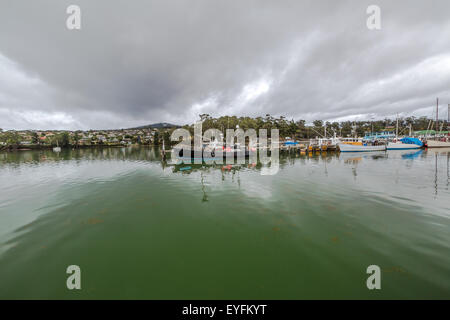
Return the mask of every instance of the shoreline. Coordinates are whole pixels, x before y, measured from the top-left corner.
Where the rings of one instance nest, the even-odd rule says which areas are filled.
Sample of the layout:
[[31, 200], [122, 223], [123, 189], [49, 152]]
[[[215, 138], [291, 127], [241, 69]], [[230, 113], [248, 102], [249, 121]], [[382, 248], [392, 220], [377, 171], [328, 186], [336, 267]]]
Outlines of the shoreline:
[[[138, 144], [124, 145], [118, 144], [116, 145], [84, 145], [61, 147], [61, 151], [66, 150], [88, 149], [99, 148], [99, 149], [104, 148], [119, 148], [136, 146], [153, 147], [157, 147], [161, 145], [145, 144]], [[27, 151], [41, 151], [52, 150], [56, 146], [40, 145], [26, 145], [18, 147], [5, 146], [0, 147], [0, 152], [6, 152]]]

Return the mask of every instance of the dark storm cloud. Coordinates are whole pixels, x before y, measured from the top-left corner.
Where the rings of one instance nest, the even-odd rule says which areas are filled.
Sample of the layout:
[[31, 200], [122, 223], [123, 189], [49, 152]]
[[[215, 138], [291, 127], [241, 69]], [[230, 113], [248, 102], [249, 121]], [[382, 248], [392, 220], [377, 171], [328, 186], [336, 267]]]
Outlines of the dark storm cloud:
[[[200, 113], [250, 115], [263, 115], [267, 113], [311, 120], [316, 118], [331, 119], [374, 115], [382, 117], [400, 112], [428, 111], [436, 96], [449, 100], [450, 68], [450, 21], [447, 16], [450, 5], [448, 1], [368, 1], [152, 1], [15, 1], [1, 1], [0, 8], [0, 71], [0, 127], [121, 127], [160, 121], [183, 123], [194, 121]], [[80, 5], [82, 12], [82, 28], [79, 32], [66, 30], [66, 7], [71, 4]], [[382, 19], [381, 30], [371, 31], [366, 28], [366, 7], [371, 4], [380, 5]]]

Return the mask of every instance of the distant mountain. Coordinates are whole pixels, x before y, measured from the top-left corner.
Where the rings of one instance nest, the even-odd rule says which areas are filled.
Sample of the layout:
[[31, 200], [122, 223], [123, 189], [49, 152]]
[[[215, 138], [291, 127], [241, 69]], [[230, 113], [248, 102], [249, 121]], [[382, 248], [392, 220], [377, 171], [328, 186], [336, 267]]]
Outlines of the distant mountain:
[[172, 128], [178, 128], [181, 126], [177, 125], [168, 123], [157, 123], [153, 124], [131, 128], [132, 129], [155, 129]]

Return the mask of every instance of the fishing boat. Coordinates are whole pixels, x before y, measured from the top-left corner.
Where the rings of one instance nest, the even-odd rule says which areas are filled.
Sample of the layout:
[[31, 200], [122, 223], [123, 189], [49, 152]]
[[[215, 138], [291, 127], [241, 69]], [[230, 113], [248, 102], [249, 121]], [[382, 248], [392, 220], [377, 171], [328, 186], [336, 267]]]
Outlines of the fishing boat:
[[322, 151], [335, 151], [339, 142], [339, 140], [335, 135], [334, 137], [326, 138], [322, 138], [318, 139], [318, 143]]
[[387, 146], [387, 150], [404, 150], [417, 149], [421, 149], [424, 145], [422, 141], [416, 138], [405, 137], [395, 142], [388, 142]]
[[317, 137], [314, 139], [310, 139], [308, 148], [310, 152], [316, 151], [319, 152], [324, 151], [322, 152], [329, 151], [334, 151], [336, 150], [339, 139], [338, 139], [335, 134], [334, 137], [325, 137], [321, 138]]
[[375, 143], [372, 141], [366, 141], [361, 138], [342, 138], [338, 144], [338, 145], [340, 152], [364, 152], [381, 151], [385, 151], [386, 149], [386, 145], [384, 144], [379, 144]]
[[249, 158], [250, 156], [250, 150], [256, 153], [256, 148], [247, 148], [237, 143], [229, 146], [221, 144], [213, 143], [211, 145], [204, 143], [201, 148], [194, 148], [190, 150], [190, 155], [189, 153], [185, 154], [182, 148], [179, 149], [175, 148], [172, 151], [176, 159], [184, 161], [193, 161], [197, 160], [206, 161], [216, 161], [220, 159], [224, 160], [228, 157], [236, 158], [240, 157]]

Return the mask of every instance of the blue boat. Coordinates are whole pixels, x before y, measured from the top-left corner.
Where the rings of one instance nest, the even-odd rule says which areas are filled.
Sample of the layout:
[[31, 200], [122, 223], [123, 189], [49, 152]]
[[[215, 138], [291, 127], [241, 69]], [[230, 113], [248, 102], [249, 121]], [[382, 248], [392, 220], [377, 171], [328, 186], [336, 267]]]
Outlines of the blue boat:
[[407, 137], [400, 139], [400, 142], [389, 142], [387, 146], [387, 150], [404, 150], [417, 149], [421, 149], [423, 146], [423, 142], [416, 138]]

